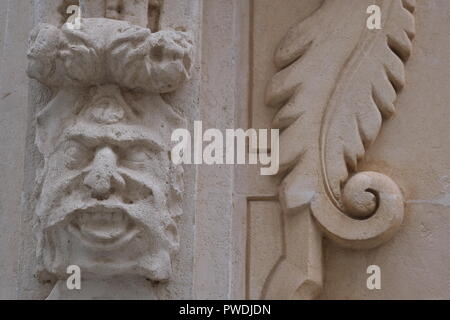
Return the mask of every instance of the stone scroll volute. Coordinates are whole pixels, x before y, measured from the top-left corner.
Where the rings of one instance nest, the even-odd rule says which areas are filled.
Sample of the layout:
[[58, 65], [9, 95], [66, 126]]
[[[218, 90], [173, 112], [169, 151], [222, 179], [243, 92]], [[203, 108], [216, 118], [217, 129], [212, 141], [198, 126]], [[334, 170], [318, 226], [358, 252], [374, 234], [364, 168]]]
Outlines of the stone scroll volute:
[[404, 65], [411, 53], [412, 41], [415, 31], [414, 14], [415, 2], [410, 0], [388, 0], [376, 1], [382, 12], [382, 29], [370, 30], [366, 27], [367, 9], [374, 1], [326, 0], [312, 15], [290, 29], [275, 52], [275, 64], [279, 70], [268, 85], [266, 99], [268, 105], [280, 108], [272, 123], [274, 127], [283, 130], [280, 137], [280, 162], [284, 177], [279, 188], [279, 198], [283, 210], [285, 251], [267, 278], [263, 290], [262, 299], [311, 299], [319, 294], [323, 285], [322, 240], [323, 235], [343, 246], [358, 249], [372, 248], [390, 239], [401, 225], [404, 213], [403, 196], [397, 184], [383, 173], [371, 172], [358, 172], [357, 165], [379, 133], [383, 121], [388, 120], [395, 111], [394, 104], [399, 93], [405, 84]]
[[[32, 32], [30, 40], [28, 75], [51, 89], [53, 98], [36, 116], [36, 144], [45, 161], [37, 178], [37, 195], [35, 233], [37, 239], [38, 275], [44, 279], [51, 277], [58, 279], [49, 299], [70, 298], [65, 289], [68, 265], [79, 265], [87, 287], [82, 298], [111, 298], [120, 287], [122, 298], [157, 298], [151, 290], [153, 283], [170, 280], [173, 253], [177, 250], [179, 243], [177, 223], [182, 211], [183, 180], [181, 167], [173, 165], [170, 159], [170, 136], [173, 129], [187, 126], [182, 114], [163, 100], [159, 94], [175, 91], [189, 79], [192, 61], [193, 45], [190, 34], [186, 32], [167, 30], [153, 32], [148, 28], [147, 13], [148, 1], [123, 1], [121, 6], [112, 6], [118, 1], [102, 1], [80, 0], [82, 11], [81, 29], [69, 28], [67, 24], [60, 27], [49, 24], [40, 24]], [[131, 291], [135, 296], [126, 294]]]

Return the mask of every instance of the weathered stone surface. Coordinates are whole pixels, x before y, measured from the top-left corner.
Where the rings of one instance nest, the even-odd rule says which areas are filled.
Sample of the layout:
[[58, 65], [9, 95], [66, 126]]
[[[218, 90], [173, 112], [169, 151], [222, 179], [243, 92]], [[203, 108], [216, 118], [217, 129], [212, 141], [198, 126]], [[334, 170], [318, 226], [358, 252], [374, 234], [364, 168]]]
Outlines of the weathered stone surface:
[[[6, 0], [0, 11], [0, 260], [0, 298], [18, 299], [358, 299], [449, 298], [449, 190], [448, 107], [450, 2], [443, 0], [380, 0], [381, 29], [367, 28], [369, 0]], [[194, 121], [203, 120], [203, 129], [280, 128], [280, 173], [274, 176], [261, 176], [258, 165], [173, 165], [170, 156], [172, 131], [180, 127], [193, 131]], [[78, 265], [82, 272], [82, 290], [69, 290], [66, 284], [68, 265]], [[381, 290], [369, 290], [367, 268], [373, 264], [381, 268]], [[80, 29], [65, 23], [72, 14], [68, 6], [80, 5]]]
[[[78, 295], [82, 298], [136, 298], [136, 289], [143, 294], [148, 286], [148, 298], [156, 297], [147, 281], [158, 282], [169, 280], [172, 269], [171, 257], [179, 245], [177, 222], [182, 213], [183, 184], [181, 167], [173, 165], [169, 158], [171, 131], [187, 126], [182, 114], [163, 101], [160, 94], [174, 91], [188, 80], [192, 64], [192, 41], [187, 33], [176, 31], [160, 31], [153, 34], [149, 29], [121, 20], [120, 16], [113, 19], [98, 17], [81, 19], [79, 29], [64, 25], [60, 28], [49, 24], [40, 24], [31, 32], [27, 74], [53, 90], [53, 98], [36, 116], [36, 144], [45, 161], [36, 179], [36, 219], [34, 227], [37, 240], [38, 276], [42, 281], [58, 281], [48, 299], [66, 299]], [[76, 294], [65, 288], [67, 266], [76, 265], [83, 271], [83, 280], [92, 283], [101, 279], [106, 285], [91, 286]], [[128, 288], [112, 294], [109, 288], [131, 276], [141, 276], [141, 280], [128, 281]], [[85, 2], [82, 7], [89, 12], [99, 3]], [[128, 13], [143, 10], [138, 6], [129, 8]]]

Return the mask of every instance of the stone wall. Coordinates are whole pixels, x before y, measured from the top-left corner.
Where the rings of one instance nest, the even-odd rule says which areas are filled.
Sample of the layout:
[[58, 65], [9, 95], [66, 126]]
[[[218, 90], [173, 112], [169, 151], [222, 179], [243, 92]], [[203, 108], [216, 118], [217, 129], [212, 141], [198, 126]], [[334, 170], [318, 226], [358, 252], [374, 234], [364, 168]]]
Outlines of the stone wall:
[[[450, 3], [444, 0], [379, 0], [381, 29], [368, 29], [370, 0], [154, 0], [125, 1], [99, 0], [4, 0], [0, 12], [0, 299], [91, 299], [96, 298], [187, 299], [450, 299], [449, 198], [448, 104]], [[202, 164], [173, 164], [171, 132], [184, 127], [194, 136], [194, 121], [202, 121], [203, 129], [280, 129], [279, 149], [280, 171], [277, 175], [261, 175], [260, 165]], [[83, 290], [69, 290], [66, 286], [68, 264], [81, 267]], [[381, 289], [368, 289], [368, 266], [380, 267]], [[81, 5], [80, 29], [69, 27], [70, 5]]]

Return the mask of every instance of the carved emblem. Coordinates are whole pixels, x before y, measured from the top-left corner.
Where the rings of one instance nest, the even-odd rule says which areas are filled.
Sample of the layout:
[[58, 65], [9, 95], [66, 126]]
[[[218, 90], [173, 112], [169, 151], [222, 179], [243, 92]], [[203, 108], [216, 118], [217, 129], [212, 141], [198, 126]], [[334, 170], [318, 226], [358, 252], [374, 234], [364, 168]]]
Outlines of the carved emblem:
[[285, 177], [280, 186], [280, 201], [284, 212], [285, 246], [283, 256], [267, 279], [263, 293], [264, 298], [291, 299], [313, 298], [319, 293], [322, 285], [322, 259], [321, 242], [322, 234], [342, 245], [354, 248], [368, 248], [376, 246], [389, 239], [399, 227], [403, 218], [403, 198], [399, 187], [387, 176], [374, 172], [357, 172], [357, 165], [379, 133], [383, 120], [388, 119], [395, 111], [394, 103], [399, 92], [405, 84], [404, 65], [410, 54], [414, 32], [414, 0], [377, 0], [383, 14], [381, 30], [369, 30], [366, 26], [366, 8], [374, 2], [367, 0], [326, 0], [316, 12], [290, 30], [281, 42], [275, 54], [275, 64], [280, 69], [270, 82], [267, 91], [267, 103], [272, 106], [282, 106], [272, 125], [283, 130], [280, 137], [280, 165], [284, 170]]
[[[126, 21], [107, 19], [100, 16], [81, 20], [81, 30], [72, 30], [64, 26], [60, 28], [42, 23], [31, 34], [28, 75], [53, 89], [54, 97], [37, 116], [36, 143], [46, 162], [38, 179], [39, 196], [36, 208], [37, 220], [35, 229], [38, 242], [38, 256], [41, 270], [64, 280], [67, 276], [66, 271], [67, 265], [78, 265], [83, 273], [83, 279], [119, 276], [141, 276], [153, 281], [167, 280], [171, 272], [171, 257], [178, 247], [177, 219], [182, 213], [182, 167], [174, 166], [170, 158], [170, 136], [173, 129], [186, 126], [183, 117], [162, 99], [160, 93], [172, 92], [188, 80], [191, 66], [192, 43], [187, 33], [175, 31], [154, 32]], [[82, 8], [95, 13], [99, 1], [81, 1]], [[122, 11], [130, 15], [141, 7], [131, 5]]]

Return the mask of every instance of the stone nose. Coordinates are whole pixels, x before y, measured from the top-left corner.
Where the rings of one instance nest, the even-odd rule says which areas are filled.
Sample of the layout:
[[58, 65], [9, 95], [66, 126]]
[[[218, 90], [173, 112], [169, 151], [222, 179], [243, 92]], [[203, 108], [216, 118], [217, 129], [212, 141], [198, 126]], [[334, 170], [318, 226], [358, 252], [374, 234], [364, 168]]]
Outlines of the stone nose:
[[90, 168], [84, 179], [84, 183], [91, 191], [91, 196], [98, 200], [106, 200], [114, 191], [114, 189], [123, 189], [125, 182], [122, 176], [117, 171], [117, 156], [113, 150], [109, 147], [103, 147], [96, 152], [94, 159]]

